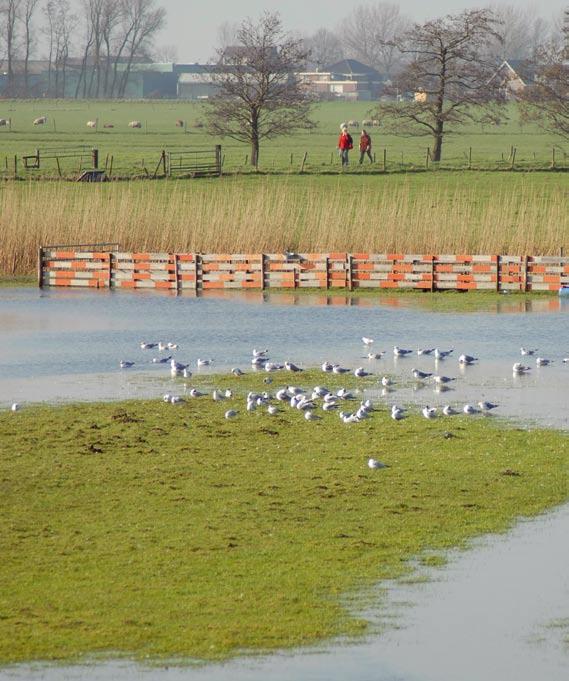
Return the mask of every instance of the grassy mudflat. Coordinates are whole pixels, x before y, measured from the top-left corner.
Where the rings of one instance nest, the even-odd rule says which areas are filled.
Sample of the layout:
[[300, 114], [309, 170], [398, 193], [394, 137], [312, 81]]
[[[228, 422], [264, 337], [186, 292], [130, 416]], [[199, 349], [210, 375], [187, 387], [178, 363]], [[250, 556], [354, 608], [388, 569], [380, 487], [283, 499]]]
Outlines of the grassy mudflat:
[[[380, 579], [402, 576], [408, 571], [407, 561], [427, 550], [459, 546], [475, 534], [506, 529], [517, 516], [534, 514], [569, 498], [567, 468], [569, 441], [562, 432], [513, 429], [488, 418], [427, 421], [414, 417], [395, 424], [383, 410], [364, 423], [347, 426], [330, 412], [318, 423], [305, 422], [301, 413], [285, 409], [272, 418], [262, 411], [245, 414], [242, 396], [216, 404], [207, 396], [176, 407], [155, 401], [26, 408], [19, 413], [0, 413], [0, 662], [40, 659], [72, 659], [91, 654], [214, 659], [233, 655], [244, 649], [264, 650], [310, 643], [336, 635], [359, 633], [366, 625], [349, 611], [350, 596], [359, 596]], [[223, 377], [200, 379], [216, 386], [238, 385], [239, 393], [264, 387], [263, 376]], [[392, 467], [371, 472], [365, 463], [373, 455]], [[306, 372], [300, 384], [322, 382], [322, 373]], [[222, 416], [230, 406], [241, 410], [238, 420], [228, 422]], [[290, 374], [275, 377], [273, 386], [290, 380]], [[337, 376], [325, 384], [354, 382]]]

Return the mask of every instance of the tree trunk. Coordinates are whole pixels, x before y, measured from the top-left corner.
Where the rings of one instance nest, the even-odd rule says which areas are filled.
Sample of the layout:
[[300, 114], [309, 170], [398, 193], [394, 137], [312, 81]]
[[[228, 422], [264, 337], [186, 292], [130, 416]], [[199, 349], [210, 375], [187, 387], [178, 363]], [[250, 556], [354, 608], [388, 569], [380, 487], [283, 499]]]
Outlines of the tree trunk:
[[259, 141], [258, 118], [254, 112], [251, 118], [251, 165], [258, 169], [259, 159]]
[[434, 135], [434, 143], [432, 157], [432, 162], [440, 162], [442, 157], [442, 150], [444, 135], [444, 125], [442, 121], [437, 121], [436, 127]]

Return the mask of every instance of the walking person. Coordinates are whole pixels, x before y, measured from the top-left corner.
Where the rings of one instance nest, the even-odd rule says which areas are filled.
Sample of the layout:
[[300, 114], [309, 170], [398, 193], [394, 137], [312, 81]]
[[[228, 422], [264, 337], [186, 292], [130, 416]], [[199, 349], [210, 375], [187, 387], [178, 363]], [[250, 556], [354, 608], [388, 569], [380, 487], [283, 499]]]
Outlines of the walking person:
[[338, 146], [342, 163], [342, 167], [349, 165], [349, 152], [353, 147], [353, 140], [351, 136], [348, 131], [347, 127], [345, 124], [341, 126], [341, 131], [338, 142]]
[[367, 133], [365, 129], [362, 129], [359, 145], [360, 153], [360, 158], [359, 163], [362, 164], [364, 160], [366, 153], [371, 163], [373, 163], [373, 158], [371, 152], [371, 136]]

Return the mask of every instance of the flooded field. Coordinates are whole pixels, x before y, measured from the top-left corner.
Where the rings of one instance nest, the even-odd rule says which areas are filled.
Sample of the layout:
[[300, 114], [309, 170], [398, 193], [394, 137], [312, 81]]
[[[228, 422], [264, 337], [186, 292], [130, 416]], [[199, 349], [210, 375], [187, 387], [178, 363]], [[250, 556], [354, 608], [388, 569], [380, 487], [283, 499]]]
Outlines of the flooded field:
[[[0, 408], [15, 402], [54, 402], [159, 396], [173, 385], [166, 365], [152, 365], [153, 352], [139, 350], [140, 341], [172, 341], [180, 345], [174, 357], [195, 366], [197, 358], [214, 358], [214, 365], [198, 370], [204, 374], [224, 373], [236, 365], [249, 372], [251, 347], [268, 347], [275, 362], [289, 359], [305, 366], [316, 366], [326, 359], [352, 368], [363, 365], [375, 374], [392, 376], [395, 384], [386, 393], [380, 384], [368, 393], [381, 406], [402, 403], [458, 406], [484, 399], [499, 403], [497, 413], [530, 428], [533, 423], [567, 430], [569, 365], [561, 361], [569, 355], [568, 305], [555, 298], [524, 302], [509, 298], [485, 312], [454, 314], [428, 312], [401, 298], [375, 300], [327, 296], [248, 295], [204, 297], [0, 289]], [[337, 641], [319, 648], [261, 657], [244, 657], [222, 665], [146, 667], [125, 661], [70, 666], [24, 665], [0, 669], [0, 680], [135, 680], [272, 679], [415, 681], [501, 681], [505, 679], [563, 681], [569, 661], [569, 544], [569, 506], [533, 520], [522, 522], [509, 534], [477, 540], [470, 551], [452, 553], [448, 567], [419, 573], [417, 580], [387, 585], [387, 608], [382, 601], [381, 615], [366, 613], [377, 630], [361, 643]], [[456, 377], [451, 390], [441, 393], [412, 379], [412, 368]], [[393, 345], [415, 350], [420, 347], [456, 348], [451, 358], [438, 362], [428, 356], [394, 357]], [[520, 347], [539, 348], [539, 355], [553, 360], [550, 366], [537, 367], [534, 357], [520, 357]], [[383, 359], [369, 360], [360, 336], [375, 338], [374, 351], [387, 350]], [[456, 357], [463, 351], [480, 359], [475, 365], [460, 368]], [[521, 360], [532, 368], [528, 375], [514, 376], [511, 365]], [[119, 370], [120, 359], [136, 362], [131, 370]], [[175, 379], [179, 390], [185, 382]]]

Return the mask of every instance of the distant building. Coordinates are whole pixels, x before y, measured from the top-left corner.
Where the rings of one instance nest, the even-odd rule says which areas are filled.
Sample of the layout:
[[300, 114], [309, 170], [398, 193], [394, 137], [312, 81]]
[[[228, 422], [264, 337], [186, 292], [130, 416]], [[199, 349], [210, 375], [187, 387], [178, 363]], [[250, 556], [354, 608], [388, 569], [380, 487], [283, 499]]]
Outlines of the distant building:
[[386, 79], [376, 70], [356, 60], [346, 59], [327, 66], [322, 70], [303, 72], [298, 75], [308, 91], [320, 98], [325, 99], [362, 100], [366, 101], [378, 99], [386, 83]]
[[[498, 80], [500, 92], [503, 99], [508, 100], [513, 100], [525, 90], [527, 83], [519, 74], [517, 70], [513, 67], [511, 62], [504, 60], [497, 69], [495, 73], [488, 83], [492, 83], [496, 80]], [[522, 62], [518, 62], [518, 69], [522, 66]]]
[[177, 91], [177, 98], [187, 100], [203, 100], [211, 97], [217, 93], [217, 85], [214, 83], [212, 74], [216, 66], [212, 65], [192, 64], [194, 65], [177, 65], [178, 70]]

